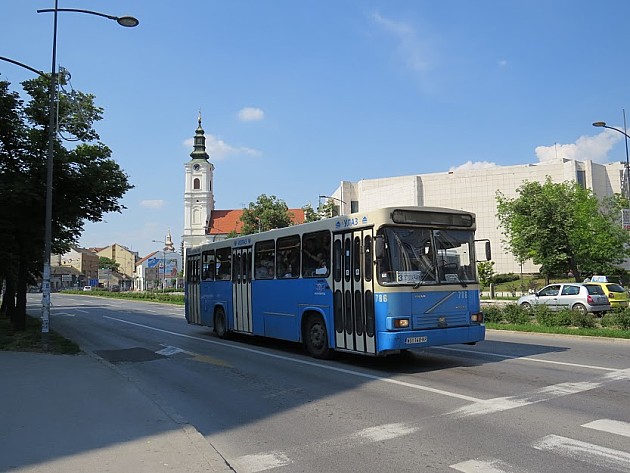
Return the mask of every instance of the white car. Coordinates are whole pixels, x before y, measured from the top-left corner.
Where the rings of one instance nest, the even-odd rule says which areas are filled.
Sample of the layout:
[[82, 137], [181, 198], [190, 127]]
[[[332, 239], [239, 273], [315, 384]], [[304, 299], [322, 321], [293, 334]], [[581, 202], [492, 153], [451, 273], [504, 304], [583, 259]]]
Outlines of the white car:
[[596, 284], [582, 283], [559, 283], [546, 286], [536, 293], [522, 296], [517, 300], [517, 305], [526, 308], [539, 304], [548, 306], [550, 310], [570, 309], [584, 314], [589, 313], [602, 313], [611, 310], [610, 302], [600, 285]]
[[83, 291], [90, 291], [92, 290], [92, 286], [91, 286], [87, 285], [89, 286], [84, 286], [83, 289]]

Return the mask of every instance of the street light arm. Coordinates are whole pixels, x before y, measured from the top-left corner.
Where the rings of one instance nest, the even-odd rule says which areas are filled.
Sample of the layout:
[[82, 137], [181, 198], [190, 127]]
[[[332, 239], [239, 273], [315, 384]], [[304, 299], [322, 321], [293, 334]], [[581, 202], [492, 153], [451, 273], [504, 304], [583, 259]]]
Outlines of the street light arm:
[[595, 127], [599, 127], [608, 129], [616, 131], [620, 133], [626, 137], [626, 138], [630, 138], [630, 137], [627, 133], [620, 129], [606, 125], [606, 123], [604, 122], [594, 122], [592, 125]]
[[324, 198], [335, 200], [342, 203], [342, 204], [346, 205], [346, 202], [338, 198], [330, 196], [322, 195], [317, 196], [321, 199]]
[[47, 76], [46, 75], [43, 71], [39, 70], [38, 70], [18, 61], [2, 56], [0, 56], [0, 60], [8, 62], [16, 65], [26, 69], [35, 73], [43, 77]]
[[127, 27], [133, 27], [138, 26], [139, 22], [135, 17], [125, 16], [119, 17], [98, 12], [89, 10], [79, 9], [55, 8], [53, 9], [41, 9], [37, 10], [37, 13], [54, 12], [73, 12], [84, 13], [98, 16], [106, 18], [115, 21], [122, 26]]

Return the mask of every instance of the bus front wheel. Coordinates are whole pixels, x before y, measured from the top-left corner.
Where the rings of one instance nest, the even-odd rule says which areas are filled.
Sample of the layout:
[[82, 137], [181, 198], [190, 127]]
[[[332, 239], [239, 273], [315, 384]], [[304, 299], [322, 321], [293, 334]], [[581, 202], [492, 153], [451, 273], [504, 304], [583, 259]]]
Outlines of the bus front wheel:
[[220, 308], [216, 310], [214, 317], [214, 331], [218, 337], [222, 339], [226, 338], [227, 334], [226, 318], [223, 310], [224, 309]]
[[329, 346], [327, 332], [325, 323], [321, 316], [317, 315], [312, 315], [308, 317], [305, 325], [304, 336], [304, 341], [307, 351], [312, 357], [320, 359], [328, 359], [332, 357], [333, 352]]

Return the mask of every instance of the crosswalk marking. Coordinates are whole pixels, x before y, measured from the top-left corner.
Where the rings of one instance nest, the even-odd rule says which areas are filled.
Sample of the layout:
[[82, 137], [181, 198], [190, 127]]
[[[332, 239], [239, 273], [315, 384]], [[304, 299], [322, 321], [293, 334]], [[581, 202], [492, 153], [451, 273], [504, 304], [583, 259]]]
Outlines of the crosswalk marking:
[[239, 472], [254, 473], [280, 467], [293, 463], [283, 452], [268, 452], [265, 453], [241, 456], [234, 461]]
[[630, 423], [607, 419], [602, 419], [581, 425], [583, 427], [606, 432], [627, 437], [630, 437]]
[[608, 468], [623, 472], [630, 472], [630, 454], [625, 452], [604, 447], [556, 435], [548, 435], [531, 445], [535, 448], [542, 451], [549, 451], [570, 458], [591, 464], [599, 468]]
[[491, 414], [542, 402], [548, 401], [556, 398], [588, 391], [602, 387], [609, 383], [621, 380], [630, 379], [630, 369], [624, 369], [607, 373], [596, 378], [592, 381], [576, 382], [567, 382], [549, 386], [546, 386], [534, 391], [513, 396], [494, 398], [493, 399], [481, 400], [457, 409], [447, 414], [462, 417]]
[[451, 466], [449, 467], [463, 473], [526, 473], [525, 471], [516, 469], [510, 465], [497, 459], [482, 460], [476, 459], [463, 462]]
[[389, 440], [416, 432], [419, 428], [400, 423], [393, 423], [364, 429], [352, 435], [352, 438], [374, 442]]

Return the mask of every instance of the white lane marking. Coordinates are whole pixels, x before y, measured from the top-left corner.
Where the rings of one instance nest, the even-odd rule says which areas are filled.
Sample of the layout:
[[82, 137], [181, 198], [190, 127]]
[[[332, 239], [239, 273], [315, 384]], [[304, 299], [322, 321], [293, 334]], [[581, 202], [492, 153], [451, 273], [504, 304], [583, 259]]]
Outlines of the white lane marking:
[[524, 470], [518, 470], [503, 461], [496, 459], [483, 460], [475, 459], [452, 465], [449, 467], [451, 468], [464, 473], [517, 473], [521, 472], [524, 473]]
[[623, 472], [630, 472], [630, 454], [623, 451], [616, 450], [556, 435], [548, 435], [533, 444], [533, 448], [543, 451], [547, 451], [587, 463], [596, 467], [599, 469], [608, 468]]
[[619, 370], [619, 371], [602, 375], [597, 378], [600, 381], [582, 382], [567, 382], [549, 386], [546, 386], [534, 391], [513, 396], [488, 399], [459, 408], [447, 414], [457, 417], [464, 417], [489, 414], [526, 406], [536, 403], [548, 401], [552, 399], [584, 392], [599, 388], [611, 382], [623, 379], [630, 378], [630, 370]]
[[178, 353], [184, 353], [185, 351], [177, 347], [167, 346], [165, 348], [156, 352], [158, 354], [165, 356], [171, 356]]
[[582, 427], [588, 428], [605, 432], [623, 436], [630, 437], [630, 423], [623, 422], [609, 419], [601, 419], [585, 424], [583, 424]]
[[115, 321], [171, 335], [203, 342], [237, 350], [243, 351], [286, 361], [350, 375], [419, 390], [472, 402], [481, 402], [484, 400], [470, 396], [406, 382], [378, 376], [333, 366], [320, 364], [305, 360], [297, 359], [230, 344], [198, 337], [165, 330], [108, 316], [102, 317]]
[[60, 313], [56, 313], [53, 315], [58, 316], [75, 317], [75, 314], [73, 314], [62, 312], [58, 312]]
[[234, 460], [238, 470], [247, 473], [255, 473], [287, 465], [293, 462], [282, 452], [269, 452], [266, 453], [247, 455], [242, 456]]
[[90, 311], [81, 309], [74, 309], [78, 312], [88, 314], [90, 313]]
[[413, 433], [419, 430], [419, 428], [402, 423], [393, 423], [367, 428], [359, 431], [349, 437], [352, 439], [365, 440], [369, 442], [376, 442], [389, 440]]
[[520, 360], [564, 366], [566, 366], [605, 371], [617, 371], [617, 369], [605, 367], [590, 365], [572, 363], [540, 359], [527, 356], [523, 356], [505, 355], [479, 351], [475, 350], [470, 350], [438, 346], [440, 347], [431, 347], [432, 349], [450, 351], [469, 354], [476, 354], [511, 360], [515, 360], [520, 361]]

